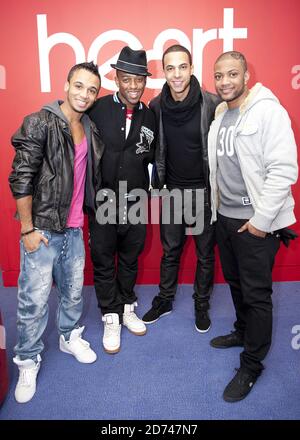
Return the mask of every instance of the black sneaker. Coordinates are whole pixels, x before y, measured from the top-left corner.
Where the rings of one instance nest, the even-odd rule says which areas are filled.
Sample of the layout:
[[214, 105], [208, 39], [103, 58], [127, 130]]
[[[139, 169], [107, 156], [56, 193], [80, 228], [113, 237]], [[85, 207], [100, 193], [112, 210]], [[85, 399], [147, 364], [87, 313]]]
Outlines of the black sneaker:
[[210, 341], [210, 345], [215, 348], [219, 348], [224, 349], [232, 347], [236, 347], [238, 346], [242, 347], [244, 346], [244, 342], [242, 337], [235, 331], [234, 331], [229, 334], [223, 336], [219, 336], [215, 338]]
[[196, 317], [195, 326], [196, 330], [201, 333], [207, 333], [211, 326], [211, 321], [207, 310], [202, 310], [196, 309], [195, 312], [195, 319]]
[[226, 387], [223, 394], [223, 399], [227, 402], [234, 402], [239, 401], [245, 398], [250, 392], [258, 377], [258, 375], [251, 374], [246, 370], [242, 368], [236, 370], [238, 371], [234, 377], [229, 383]]
[[172, 311], [172, 302], [170, 301], [164, 300], [156, 296], [153, 300], [152, 304], [152, 308], [144, 315], [142, 319], [145, 324], [150, 324], [156, 322], [160, 317], [165, 316], [171, 313]]

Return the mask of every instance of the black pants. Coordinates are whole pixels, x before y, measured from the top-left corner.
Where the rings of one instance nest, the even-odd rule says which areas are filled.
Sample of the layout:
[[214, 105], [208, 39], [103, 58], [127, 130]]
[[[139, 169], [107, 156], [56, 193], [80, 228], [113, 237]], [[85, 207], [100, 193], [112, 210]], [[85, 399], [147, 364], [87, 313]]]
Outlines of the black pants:
[[[164, 300], [173, 301], [176, 293], [180, 260], [187, 237], [186, 232], [187, 225], [183, 217], [183, 209], [181, 213], [182, 217], [182, 224], [174, 224], [174, 207], [171, 203], [170, 224], [164, 224], [161, 222], [160, 227], [161, 241], [163, 248], [163, 254], [160, 267], [160, 291], [158, 297]], [[192, 236], [195, 244], [197, 257], [197, 264], [194, 283], [194, 297], [196, 307], [205, 310], [209, 309], [209, 300], [212, 289], [214, 276], [214, 266], [215, 258], [214, 254], [215, 236], [215, 225], [210, 225], [211, 214], [211, 210], [208, 204], [208, 194], [205, 189], [204, 196], [204, 228], [202, 233], [197, 235]], [[193, 197], [193, 211], [196, 212], [195, 204], [195, 197]]]
[[219, 215], [217, 223], [217, 243], [219, 247], [222, 267], [224, 276], [229, 285], [236, 313], [235, 329], [244, 339], [244, 350], [240, 356], [241, 366], [256, 374], [260, 374], [263, 368], [262, 362], [269, 350], [271, 344], [272, 332], [272, 270], [276, 254], [280, 245], [280, 240], [276, 234], [267, 234], [265, 238], [256, 237], [247, 231], [238, 234], [237, 230], [248, 220], [244, 219], [233, 219]]
[[[107, 313], [118, 313], [122, 323], [122, 317], [124, 308], [124, 304], [132, 304], [137, 298], [133, 290], [136, 282], [138, 267], [138, 257], [141, 253], [144, 247], [146, 232], [146, 224], [140, 224], [135, 225], [127, 224], [109, 224], [99, 225], [94, 216], [90, 215], [89, 221], [91, 256], [94, 269], [94, 282], [96, 294], [99, 306], [103, 315]], [[116, 256], [117, 258], [117, 268], [116, 265]]]

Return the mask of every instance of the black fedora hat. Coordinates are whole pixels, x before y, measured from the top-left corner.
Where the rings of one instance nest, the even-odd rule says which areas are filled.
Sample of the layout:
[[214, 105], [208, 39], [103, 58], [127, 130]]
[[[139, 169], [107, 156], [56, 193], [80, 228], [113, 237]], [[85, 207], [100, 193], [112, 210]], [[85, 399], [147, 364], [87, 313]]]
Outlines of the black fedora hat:
[[152, 74], [148, 72], [147, 67], [147, 61], [146, 52], [143, 50], [132, 50], [129, 46], [125, 46], [121, 51], [118, 59], [116, 64], [110, 64], [115, 69], [120, 70], [131, 74], [145, 76], [151, 76]]

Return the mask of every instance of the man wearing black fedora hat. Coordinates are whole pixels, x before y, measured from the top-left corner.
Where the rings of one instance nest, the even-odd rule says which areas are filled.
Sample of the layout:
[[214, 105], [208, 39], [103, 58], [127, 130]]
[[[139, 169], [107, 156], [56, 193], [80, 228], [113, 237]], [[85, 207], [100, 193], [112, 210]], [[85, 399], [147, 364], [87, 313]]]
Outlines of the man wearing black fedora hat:
[[116, 64], [110, 64], [114, 69], [135, 75], [143, 76], [144, 77], [153, 75], [147, 70], [147, 63], [146, 52], [143, 50], [132, 50], [129, 46], [125, 46], [121, 51], [118, 59]]
[[[89, 114], [99, 130], [105, 145], [100, 172], [102, 181], [100, 190], [97, 194], [98, 205], [93, 212], [89, 212], [91, 255], [94, 268], [94, 281], [98, 305], [101, 310], [104, 324], [103, 346], [107, 353], [117, 353], [120, 349], [121, 323], [136, 335], [145, 335], [147, 326], [134, 314], [137, 298], [133, 289], [136, 281], [138, 266], [138, 257], [143, 250], [146, 233], [146, 222], [131, 223], [130, 210], [135, 200], [130, 191], [138, 189], [149, 190], [148, 164], [153, 160], [154, 153], [155, 119], [153, 113], [140, 101], [146, 85], [146, 77], [151, 75], [147, 69], [146, 51], [142, 50], [133, 50], [126, 45], [121, 51], [116, 64], [110, 64], [116, 71], [115, 80], [118, 90], [115, 94], [102, 97], [96, 103]], [[114, 215], [100, 219], [99, 212], [105, 203], [114, 208]], [[126, 191], [120, 189], [125, 183]]]

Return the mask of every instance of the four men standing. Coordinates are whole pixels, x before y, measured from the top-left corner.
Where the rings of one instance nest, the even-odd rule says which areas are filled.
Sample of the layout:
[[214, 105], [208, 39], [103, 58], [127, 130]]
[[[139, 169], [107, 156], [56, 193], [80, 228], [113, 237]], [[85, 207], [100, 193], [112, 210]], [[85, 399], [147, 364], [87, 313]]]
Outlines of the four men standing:
[[[153, 185], [160, 189], [177, 190], [185, 201], [184, 194], [189, 193], [193, 214], [203, 214], [203, 230], [193, 235], [196, 248], [197, 260], [194, 288], [196, 330], [203, 333], [209, 330], [211, 322], [208, 314], [210, 294], [213, 287], [215, 230], [224, 276], [230, 287], [236, 313], [235, 332], [212, 339], [211, 345], [216, 348], [243, 347], [238, 372], [226, 388], [223, 397], [231, 403], [245, 398], [263, 370], [262, 361], [270, 348], [272, 329], [272, 269], [283, 229], [295, 221], [291, 186], [297, 179], [296, 146], [288, 115], [272, 92], [259, 84], [248, 90], [249, 74], [245, 57], [237, 51], [226, 52], [217, 59], [215, 66], [215, 83], [218, 96], [203, 91], [194, 75], [190, 52], [181, 45], [173, 45], [164, 52], [162, 61], [166, 82], [160, 95], [152, 100], [149, 109], [140, 101], [148, 77], [146, 51], [123, 48], [115, 65], [118, 92], [99, 99], [88, 114], [96, 126], [83, 113], [94, 104], [100, 87], [100, 79], [96, 66], [86, 63], [74, 66], [70, 71], [66, 85], [67, 101], [57, 102], [26, 118], [22, 127], [13, 137], [16, 154], [10, 179], [21, 222], [21, 271], [19, 281], [18, 329], [19, 335], [14, 361], [19, 367], [20, 375], [15, 394], [18, 402], [27, 402], [34, 395], [43, 346], [41, 338], [47, 322], [47, 302], [53, 278], [59, 291], [58, 324], [61, 350], [74, 355], [79, 362], [91, 363], [96, 360], [96, 355], [81, 337], [83, 327], [77, 328], [82, 308], [81, 290], [83, 281], [84, 251], [81, 228], [83, 224], [82, 204], [85, 185], [85, 203], [89, 217], [91, 255], [94, 267], [95, 289], [104, 324], [103, 347], [108, 354], [120, 351], [121, 324], [137, 335], [145, 335], [146, 325], [171, 312], [176, 292], [180, 259], [186, 239], [186, 206], [182, 203], [179, 214], [174, 202], [170, 206], [170, 221], [165, 223], [162, 215], [160, 228], [164, 255], [161, 260], [159, 294], [153, 299], [152, 306], [141, 321], [134, 312], [138, 302], [134, 290], [138, 267], [138, 258], [144, 247], [147, 220], [142, 213], [138, 222], [131, 220], [130, 211], [136, 199], [132, 190], [149, 190], [148, 164], [154, 160], [154, 146], [156, 146]], [[200, 205], [197, 195], [200, 191], [204, 196]]]

